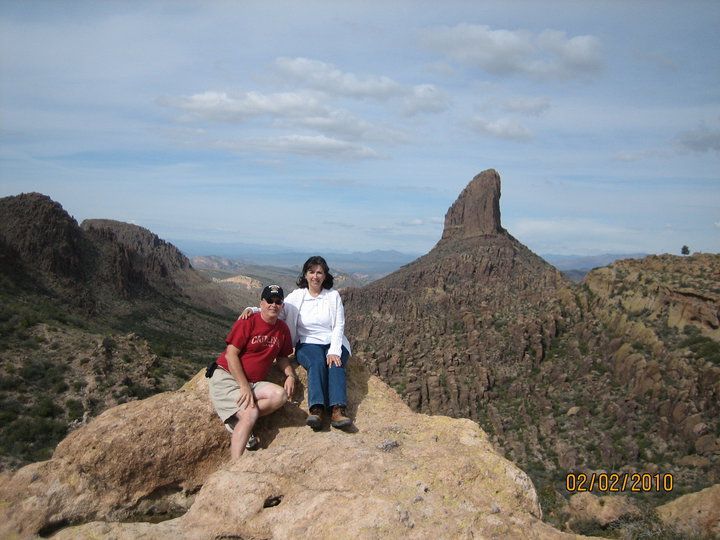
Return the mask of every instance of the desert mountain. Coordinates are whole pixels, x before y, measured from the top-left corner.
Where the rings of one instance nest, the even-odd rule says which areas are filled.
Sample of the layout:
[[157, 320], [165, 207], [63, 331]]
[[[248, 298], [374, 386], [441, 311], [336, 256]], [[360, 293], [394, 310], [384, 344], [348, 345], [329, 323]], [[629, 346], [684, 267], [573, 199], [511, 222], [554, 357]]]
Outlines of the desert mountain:
[[228, 459], [228, 434], [210, 408], [206, 379], [200, 373], [181, 389], [112, 408], [68, 436], [57, 448], [52, 458], [0, 476], [0, 537], [56, 534], [52, 538], [301, 538], [406, 538], [457, 537], [554, 538], [570, 537], [542, 522], [535, 489], [526, 474], [496, 452], [481, 429], [472, 421], [412, 413], [393, 391], [356, 362], [350, 369], [349, 397], [357, 431], [352, 433], [326, 429], [316, 433], [304, 426], [303, 403], [287, 403], [282, 410], [262, 420], [259, 431], [263, 447], [233, 463]]
[[396, 390], [414, 411], [476, 419], [509, 458], [520, 465], [535, 481], [546, 516], [556, 524], [567, 522], [565, 479], [568, 473], [603, 471], [640, 472], [673, 476], [673, 491], [654, 490], [641, 496], [656, 505], [682, 493], [695, 491], [720, 482], [720, 346], [718, 338], [720, 255], [650, 257], [641, 261], [625, 261], [591, 272], [583, 284], [575, 286], [503, 229], [499, 212], [500, 178], [492, 169], [475, 177], [447, 212], [443, 236], [428, 254], [369, 286], [344, 292], [348, 332], [354, 339], [354, 355]]
[[142, 227], [109, 220], [87, 220], [80, 226], [58, 203], [39, 193], [0, 198], [0, 469], [44, 458], [71, 427], [115, 405], [177, 387], [224, 346], [222, 339], [240, 307], [256, 302], [257, 296], [222, 288], [197, 272], [177, 249]]
[[557, 291], [569, 285], [559, 272], [502, 229], [499, 210], [500, 178], [495, 170], [487, 170], [473, 179], [446, 214], [443, 237], [428, 254], [364, 288], [346, 290], [345, 297], [349, 333], [354, 337], [356, 354], [361, 353], [375, 371], [402, 394], [413, 409], [424, 412], [479, 419], [484, 412], [486, 394], [499, 384], [519, 380], [528, 368], [537, 367], [563, 319], [562, 306]]
[[0, 260], [4, 273], [10, 277], [20, 276], [70, 304], [98, 313], [117, 308], [117, 299], [128, 300], [153, 299], [158, 296], [179, 297], [193, 304], [226, 314], [234, 313], [244, 299], [235, 305], [206, 285], [209, 281], [193, 270], [189, 260], [173, 246], [146, 229], [135, 225], [109, 220], [86, 220], [79, 226], [60, 204], [36, 192], [0, 199], [0, 245], [4, 255]]

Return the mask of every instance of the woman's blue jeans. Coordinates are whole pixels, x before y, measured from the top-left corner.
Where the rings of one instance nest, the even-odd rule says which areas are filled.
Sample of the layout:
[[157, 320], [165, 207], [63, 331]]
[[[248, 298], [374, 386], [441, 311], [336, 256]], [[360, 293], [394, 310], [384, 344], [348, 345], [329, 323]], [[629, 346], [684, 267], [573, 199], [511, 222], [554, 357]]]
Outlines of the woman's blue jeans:
[[306, 343], [298, 343], [296, 349], [296, 356], [298, 363], [304, 367], [307, 373], [308, 387], [308, 406], [320, 405], [329, 408], [336, 405], [346, 406], [347, 402], [346, 377], [346, 366], [349, 356], [348, 350], [343, 346], [341, 356], [342, 367], [334, 366], [328, 367], [326, 358], [330, 345], [322, 345]]

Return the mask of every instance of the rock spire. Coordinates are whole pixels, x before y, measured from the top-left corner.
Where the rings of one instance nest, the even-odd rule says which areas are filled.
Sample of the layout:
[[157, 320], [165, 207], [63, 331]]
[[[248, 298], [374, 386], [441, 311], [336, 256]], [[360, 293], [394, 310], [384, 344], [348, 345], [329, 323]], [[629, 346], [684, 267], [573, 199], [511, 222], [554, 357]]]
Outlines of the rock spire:
[[466, 238], [481, 235], [493, 235], [505, 232], [501, 225], [499, 202], [500, 196], [500, 175], [493, 169], [488, 169], [475, 176], [446, 213], [442, 239], [453, 239]]

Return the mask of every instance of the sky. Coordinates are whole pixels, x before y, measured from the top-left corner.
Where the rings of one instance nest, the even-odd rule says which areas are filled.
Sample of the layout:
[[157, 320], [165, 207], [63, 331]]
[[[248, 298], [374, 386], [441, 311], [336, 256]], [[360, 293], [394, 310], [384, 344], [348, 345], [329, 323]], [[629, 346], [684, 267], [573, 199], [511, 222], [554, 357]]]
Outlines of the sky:
[[511, 234], [538, 254], [679, 253], [684, 244], [692, 251], [720, 252], [720, 2], [714, 1], [359, 1], [126, 1], [0, 0], [0, 197], [35, 191], [57, 200], [75, 219], [108, 218], [138, 224], [173, 242], [247, 243], [305, 250], [427, 252], [440, 238], [446, 211], [475, 174], [491, 167], [500, 173], [502, 224]]

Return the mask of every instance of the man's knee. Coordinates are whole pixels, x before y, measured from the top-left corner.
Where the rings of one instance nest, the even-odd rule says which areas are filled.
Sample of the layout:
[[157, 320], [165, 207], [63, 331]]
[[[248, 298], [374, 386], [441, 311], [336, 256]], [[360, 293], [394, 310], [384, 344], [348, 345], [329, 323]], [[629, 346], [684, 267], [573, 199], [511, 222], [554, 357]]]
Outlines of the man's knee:
[[278, 386], [273, 389], [271, 400], [273, 404], [276, 409], [282, 407], [288, 400], [288, 396], [284, 388]]
[[259, 416], [259, 413], [257, 405], [254, 407], [248, 407], [239, 411], [236, 415], [241, 423], [249, 424], [254, 425]]

